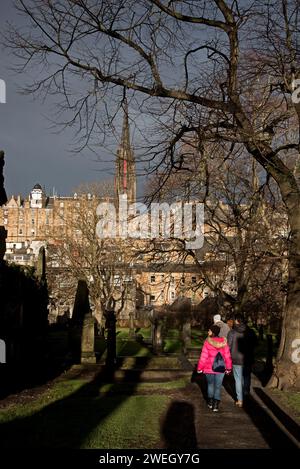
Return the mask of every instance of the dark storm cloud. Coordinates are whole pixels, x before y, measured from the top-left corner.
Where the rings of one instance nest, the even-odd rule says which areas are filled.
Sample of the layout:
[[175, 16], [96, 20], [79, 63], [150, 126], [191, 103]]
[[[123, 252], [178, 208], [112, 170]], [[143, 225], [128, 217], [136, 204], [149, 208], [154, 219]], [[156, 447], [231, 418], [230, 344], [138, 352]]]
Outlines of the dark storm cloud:
[[[113, 154], [106, 151], [99, 146], [96, 157], [86, 151], [78, 155], [70, 154], [75, 133], [71, 130], [58, 134], [50, 129], [51, 124], [49, 118], [53, 118], [53, 102], [42, 103], [39, 99], [33, 100], [32, 96], [23, 95], [18, 92], [24, 81], [28, 83], [28, 75], [17, 75], [9, 69], [15, 60], [10, 51], [2, 48], [0, 52], [0, 79], [5, 80], [7, 89], [7, 104], [0, 104], [0, 149], [4, 150], [6, 155], [5, 178], [5, 185], [8, 194], [28, 194], [35, 183], [39, 182], [50, 193], [54, 186], [59, 195], [67, 194], [78, 184], [85, 181], [94, 181], [100, 179], [111, 178], [113, 173]], [[9, 21], [20, 27], [24, 24], [25, 19], [16, 14], [12, 0], [1, 0], [0, 7], [0, 32], [4, 30], [5, 24]], [[94, 161], [98, 158], [103, 161]]]

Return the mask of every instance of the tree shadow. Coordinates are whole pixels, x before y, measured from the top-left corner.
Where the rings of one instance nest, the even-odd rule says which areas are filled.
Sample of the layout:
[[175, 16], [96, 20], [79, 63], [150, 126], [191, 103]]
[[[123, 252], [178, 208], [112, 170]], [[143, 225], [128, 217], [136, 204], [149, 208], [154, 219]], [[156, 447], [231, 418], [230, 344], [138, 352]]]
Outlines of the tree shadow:
[[[279, 406], [261, 389], [257, 387], [254, 387], [253, 390], [261, 400], [272, 412], [277, 418], [281, 422], [291, 435], [293, 435], [296, 440], [300, 441], [300, 427], [298, 423], [292, 418]], [[254, 399], [247, 401], [246, 405], [246, 410], [251, 410], [250, 404]], [[289, 443], [294, 447], [293, 443], [286, 437]], [[280, 434], [283, 434], [282, 430]]]
[[197, 373], [196, 368], [196, 366], [191, 377], [191, 382], [196, 384], [199, 388], [201, 392], [202, 396], [205, 401], [207, 401], [208, 397], [207, 392], [207, 381], [204, 373]]
[[223, 380], [223, 386], [226, 391], [235, 402], [237, 400], [235, 388], [235, 382], [233, 374], [226, 375], [226, 373]]
[[291, 440], [287, 436], [274, 422], [267, 412], [262, 406], [258, 404], [254, 398], [249, 396], [244, 402], [243, 409], [249, 416], [251, 420], [271, 449], [295, 449], [295, 446]]
[[[135, 377], [135, 382], [131, 382], [128, 378], [132, 370], [124, 370], [124, 376], [117, 384], [115, 374], [119, 371], [104, 367], [95, 376], [93, 380], [84, 385], [67, 397], [46, 406], [32, 415], [26, 417], [16, 418], [0, 425], [1, 448], [16, 448], [20, 447], [33, 448], [77, 448], [84, 447], [86, 439], [91, 432], [130, 397], [135, 391], [140, 380], [143, 369], [136, 370]], [[105, 383], [115, 383], [107, 392], [99, 393], [100, 387]], [[120, 384], [126, 382], [126, 394], [120, 394]], [[114, 393], [114, 388], [118, 385], [119, 393]], [[119, 360], [119, 367], [122, 367], [122, 360]]]
[[189, 403], [182, 401], [174, 401], [170, 406], [164, 419], [161, 432], [164, 443], [164, 448], [169, 449], [190, 449], [197, 448], [197, 440], [195, 424], [195, 411], [193, 406]]

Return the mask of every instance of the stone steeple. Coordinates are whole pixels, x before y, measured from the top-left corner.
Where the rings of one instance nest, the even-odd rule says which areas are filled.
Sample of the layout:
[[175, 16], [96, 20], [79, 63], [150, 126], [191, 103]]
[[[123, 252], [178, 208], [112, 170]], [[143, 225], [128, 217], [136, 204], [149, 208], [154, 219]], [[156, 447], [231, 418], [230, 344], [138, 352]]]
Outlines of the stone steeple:
[[118, 201], [120, 195], [125, 194], [127, 195], [128, 204], [136, 202], [136, 175], [134, 154], [130, 142], [130, 134], [128, 114], [128, 106], [126, 98], [125, 99], [123, 108], [124, 110], [124, 114], [121, 143], [117, 151], [115, 186], [116, 196]]

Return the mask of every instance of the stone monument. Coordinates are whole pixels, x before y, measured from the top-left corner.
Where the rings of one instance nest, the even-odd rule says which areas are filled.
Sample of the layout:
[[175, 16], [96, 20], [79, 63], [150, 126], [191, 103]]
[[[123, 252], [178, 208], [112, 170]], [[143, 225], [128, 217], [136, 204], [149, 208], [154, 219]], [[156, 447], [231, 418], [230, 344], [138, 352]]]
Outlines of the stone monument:
[[95, 319], [92, 314], [89, 302], [89, 291], [85, 280], [79, 280], [78, 283], [71, 323], [71, 343], [73, 356], [77, 362], [78, 359], [82, 363], [96, 363], [95, 346], [95, 334], [94, 329]]

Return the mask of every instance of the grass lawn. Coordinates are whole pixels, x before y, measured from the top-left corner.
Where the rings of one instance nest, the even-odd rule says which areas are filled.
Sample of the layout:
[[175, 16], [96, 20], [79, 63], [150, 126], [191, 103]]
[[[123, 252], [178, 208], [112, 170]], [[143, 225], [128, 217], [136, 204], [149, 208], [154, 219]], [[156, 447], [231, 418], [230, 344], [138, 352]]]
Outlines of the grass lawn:
[[[56, 382], [52, 387], [35, 401], [22, 404], [15, 404], [0, 410], [0, 435], [2, 448], [32, 447], [75, 448], [147, 448], [156, 447], [160, 439], [160, 418], [170, 401], [168, 397], [160, 393], [163, 384], [168, 388], [185, 386], [184, 380], [166, 383], [140, 383], [133, 387], [128, 383], [99, 385], [94, 382], [90, 382], [78, 379], [68, 381]], [[144, 389], [152, 390], [146, 394], [135, 394]]]
[[285, 391], [275, 390], [275, 389], [270, 391], [270, 394], [276, 399], [285, 407], [289, 410], [292, 416], [296, 418], [296, 419], [300, 424], [300, 391]]

